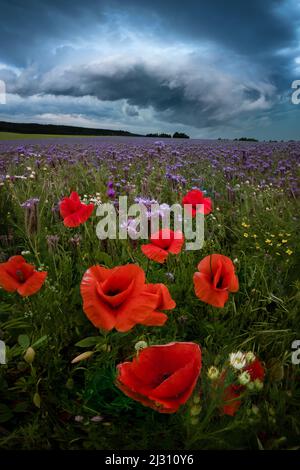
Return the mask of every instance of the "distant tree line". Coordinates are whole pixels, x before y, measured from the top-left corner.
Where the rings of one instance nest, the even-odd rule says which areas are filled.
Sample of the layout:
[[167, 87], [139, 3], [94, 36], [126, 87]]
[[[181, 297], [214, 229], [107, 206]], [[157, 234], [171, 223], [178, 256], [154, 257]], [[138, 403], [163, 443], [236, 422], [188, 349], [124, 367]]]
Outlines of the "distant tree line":
[[63, 135], [72, 135], [107, 136], [141, 136], [138, 134], [134, 134], [127, 131], [120, 130], [98, 129], [80, 127], [59, 125], [38, 124], [34, 123], [23, 123], [1, 122], [0, 120], [0, 132], [9, 132], [25, 134], [40, 134]]
[[236, 137], [234, 140], [235, 141], [245, 141], [258, 142], [258, 140], [254, 138], [240, 137], [242, 138], [237, 139]]
[[145, 136], [147, 137], [164, 138], [183, 138], [188, 139], [190, 138], [187, 134], [179, 132], [175, 132], [173, 135], [164, 133], [150, 133]]

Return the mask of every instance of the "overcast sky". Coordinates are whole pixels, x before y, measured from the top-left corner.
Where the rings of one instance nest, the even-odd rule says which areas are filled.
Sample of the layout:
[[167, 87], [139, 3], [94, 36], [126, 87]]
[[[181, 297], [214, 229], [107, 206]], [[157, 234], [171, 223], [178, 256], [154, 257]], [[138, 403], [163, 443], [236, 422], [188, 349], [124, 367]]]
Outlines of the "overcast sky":
[[300, 139], [300, 106], [291, 103], [292, 81], [300, 78], [300, 0], [185, 0], [12, 0], [6, 1], [0, 0], [0, 79], [6, 83], [7, 103], [0, 105], [0, 120], [78, 125], [88, 127], [121, 129], [142, 133], [183, 131], [196, 138], [240, 137], [245, 136], [263, 139]]

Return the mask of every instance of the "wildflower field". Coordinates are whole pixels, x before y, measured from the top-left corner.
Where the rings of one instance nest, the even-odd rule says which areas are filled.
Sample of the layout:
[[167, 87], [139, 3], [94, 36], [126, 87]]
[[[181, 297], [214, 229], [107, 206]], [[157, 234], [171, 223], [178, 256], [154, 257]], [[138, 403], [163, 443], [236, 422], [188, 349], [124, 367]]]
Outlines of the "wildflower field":
[[[159, 449], [163, 450], [194, 449], [300, 449], [300, 364], [292, 360], [294, 342], [300, 339], [299, 312], [300, 295], [299, 194], [300, 142], [266, 143], [167, 139], [162, 141], [140, 138], [75, 138], [0, 142], [0, 339], [4, 345], [0, 370], [0, 449]], [[167, 240], [99, 239], [96, 233], [98, 205], [110, 201], [118, 211], [118, 196], [127, 196], [130, 203], [141, 202], [149, 207], [155, 201], [167, 208], [176, 203], [204, 204], [204, 246], [199, 250], [185, 250], [184, 234], [176, 241], [171, 230]]]

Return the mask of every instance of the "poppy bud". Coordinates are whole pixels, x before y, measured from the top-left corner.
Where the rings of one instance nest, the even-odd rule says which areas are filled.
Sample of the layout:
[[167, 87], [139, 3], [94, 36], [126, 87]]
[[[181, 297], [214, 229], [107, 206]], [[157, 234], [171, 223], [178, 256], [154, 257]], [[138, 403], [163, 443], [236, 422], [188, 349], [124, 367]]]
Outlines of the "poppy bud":
[[85, 360], [92, 356], [94, 353], [94, 351], [84, 351], [86, 352], [82, 353], [74, 358], [71, 362], [73, 364], [79, 362], [83, 360]]
[[32, 364], [34, 360], [35, 356], [35, 351], [32, 347], [28, 347], [24, 355], [24, 359], [28, 364]]
[[146, 341], [138, 341], [135, 345], [135, 350], [138, 352], [143, 349], [147, 347], [148, 347], [148, 345]]
[[248, 364], [254, 362], [254, 361], [256, 358], [255, 354], [251, 351], [250, 351], [248, 352], [247, 352], [245, 356], [246, 360], [246, 361]]
[[254, 382], [255, 390], [257, 391], [261, 391], [263, 388], [263, 382], [261, 380], [257, 379], [256, 378]]
[[194, 417], [199, 415], [201, 412], [202, 406], [200, 405], [195, 405], [191, 407], [190, 411], [190, 415]]
[[200, 399], [201, 400], [199, 395], [195, 395], [193, 398], [193, 403], [197, 405], [200, 403]]

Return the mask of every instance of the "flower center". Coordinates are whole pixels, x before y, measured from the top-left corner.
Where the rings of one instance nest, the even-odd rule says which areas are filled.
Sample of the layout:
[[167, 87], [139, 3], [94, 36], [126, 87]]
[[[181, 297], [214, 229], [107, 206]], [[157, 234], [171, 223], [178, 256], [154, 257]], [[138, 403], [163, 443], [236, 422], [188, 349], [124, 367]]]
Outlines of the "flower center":
[[17, 276], [19, 282], [23, 283], [25, 282], [25, 278], [23, 272], [21, 270], [17, 270], [16, 272], [16, 276]]
[[162, 375], [162, 381], [164, 381], [168, 379], [171, 375], [170, 373], [166, 373]]
[[116, 288], [114, 289], [115, 288], [110, 288], [106, 293], [105, 291], [105, 295], [110, 296], [112, 297], [117, 295], [121, 292], [122, 292], [121, 290]]

